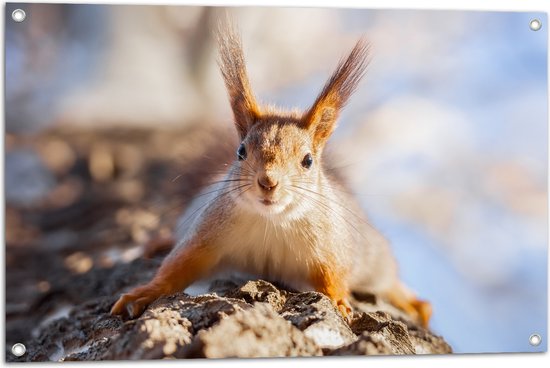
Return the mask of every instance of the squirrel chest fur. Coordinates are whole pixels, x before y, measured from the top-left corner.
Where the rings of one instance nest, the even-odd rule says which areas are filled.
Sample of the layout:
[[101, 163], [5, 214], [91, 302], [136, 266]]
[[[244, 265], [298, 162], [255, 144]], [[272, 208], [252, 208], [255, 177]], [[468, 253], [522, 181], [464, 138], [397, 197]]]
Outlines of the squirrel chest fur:
[[195, 281], [226, 269], [246, 272], [300, 289], [310, 288], [327, 295], [346, 319], [352, 311], [349, 301], [351, 291], [375, 292], [427, 326], [431, 311], [429, 303], [419, 300], [399, 281], [396, 264], [387, 242], [368, 222], [355, 198], [324, 169], [322, 156], [324, 147], [336, 126], [339, 114], [356, 88], [365, 71], [368, 47], [363, 39], [359, 40], [347, 57], [341, 60], [310, 108], [304, 112], [287, 112], [258, 104], [250, 87], [239, 37], [230, 25], [218, 31], [219, 64], [228, 93], [240, 142], [236, 149], [235, 160], [224, 176], [209, 186], [191, 204], [181, 219], [175, 231], [175, 246], [163, 262], [153, 280], [123, 295], [112, 308], [112, 313], [136, 318], [156, 298], [184, 289]]
[[[229, 173], [222, 181], [224, 185], [216, 184], [205, 189], [206, 196], [200, 196], [181, 219], [176, 237], [176, 248], [188, 246], [190, 239], [203, 231], [201, 236], [219, 250], [217, 254], [219, 269], [238, 270], [283, 283], [298, 289], [307, 288], [309, 283], [308, 275], [321, 264], [331, 264], [331, 267], [347, 272], [352, 269], [361, 250], [359, 233], [354, 229], [361, 224], [353, 224], [357, 220], [344, 218], [349, 214], [332, 191], [330, 182], [325, 178], [319, 178], [319, 185], [310, 185], [303, 189], [296, 184], [293, 201], [280, 213], [270, 213], [272, 205], [263, 204], [259, 196], [247, 185], [237, 190], [242, 184], [227, 184], [226, 180], [234, 180], [236, 173]], [[222, 194], [232, 189], [236, 191], [225, 196]], [[319, 196], [314, 201], [309, 198], [314, 195]], [[301, 189], [307, 196], [300, 196]], [[331, 204], [326, 206], [321, 200]]]

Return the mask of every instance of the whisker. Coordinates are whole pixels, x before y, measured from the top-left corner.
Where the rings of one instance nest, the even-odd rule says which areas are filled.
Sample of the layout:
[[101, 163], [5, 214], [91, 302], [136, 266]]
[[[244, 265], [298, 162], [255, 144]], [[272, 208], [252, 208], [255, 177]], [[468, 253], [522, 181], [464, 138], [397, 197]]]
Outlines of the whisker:
[[[201, 193], [197, 195], [193, 196], [189, 202], [190, 202], [196, 199], [216, 192], [221, 191], [225, 189], [231, 189], [229, 188], [225, 188], [221, 187], [223, 188], [214, 189], [206, 192]], [[249, 182], [246, 180], [240, 181], [236, 180], [234, 181], [237, 182]]]
[[[323, 188], [334, 190], [353, 196], [360, 196], [360, 195], [356, 193], [342, 188], [338, 188], [334, 185], [332, 185], [310, 181], [303, 178], [291, 178], [295, 183], [308, 185], [317, 185]], [[303, 180], [298, 180], [301, 179]]]
[[356, 219], [357, 219], [370, 227], [374, 229], [374, 228], [371, 224], [366, 221], [364, 217], [359, 215], [342, 204], [327, 196], [309, 189], [301, 187], [294, 185], [290, 185], [292, 186], [309, 192], [313, 194], [317, 195], [330, 202], [333, 203], [338, 206], [345, 210], [352, 215], [356, 217]]
[[247, 177], [243, 176], [242, 177], [234, 179], [226, 179], [214, 181], [207, 184], [207, 186], [211, 186], [222, 183], [240, 182], [249, 181], [250, 177], [246, 176]]
[[[342, 208], [354, 216], [360, 221], [373, 229], [374, 229], [374, 226], [367, 221], [364, 217], [359, 215], [351, 210], [347, 207], [343, 205], [339, 202], [321, 193], [319, 193], [310, 189], [290, 184], [293, 186], [303, 190], [307, 191], [316, 195], [318, 195], [327, 200]], [[324, 187], [328, 189], [335, 189], [334, 187], [327, 185], [324, 186]], [[309, 182], [306, 183], [310, 184], [314, 184], [315, 183]], [[353, 193], [349, 193], [347, 194], [353, 195]]]
[[239, 163], [238, 162], [234, 162], [230, 164], [224, 164], [224, 167], [219, 169], [220, 170], [214, 170], [206, 172], [207, 171], [201, 171], [201, 173], [208, 175], [217, 175], [228, 174], [233, 169], [238, 169], [244, 173], [247, 174], [253, 175], [256, 173], [247, 167], [242, 166], [238, 167]]
[[[341, 214], [336, 211], [324, 202], [312, 196], [305, 193], [294, 190], [291, 191], [308, 199], [323, 209], [332, 213], [340, 218], [344, 221], [356, 231], [358, 235], [360, 235], [366, 241], [370, 243], [364, 234], [353, 224]], [[295, 188], [300, 189], [304, 188], [293, 186]]]
[[[237, 160], [230, 163], [224, 163], [220, 170], [212, 170], [208, 172], [201, 172], [201, 175], [214, 178], [224, 174], [225, 178], [218, 180], [214, 180], [201, 184], [202, 188], [208, 189], [208, 187], [220, 184], [245, 184], [251, 180], [255, 174], [247, 166], [241, 165]], [[166, 219], [176, 215], [176, 211], [181, 212], [195, 199], [226, 189], [233, 189], [230, 187], [226, 187], [210, 190], [190, 196], [186, 195], [185, 198], [178, 197], [169, 204], [162, 198], [153, 199], [146, 205], [147, 209], [155, 213], [155, 215], [158, 219]], [[185, 173], [180, 173], [171, 180], [172, 183], [177, 181], [184, 177]], [[165, 222], [164, 220], [160, 222]]]
[[247, 166], [240, 166], [241, 169], [245, 169], [249, 170], [249, 172], [254, 174], [256, 170], [254, 169], [250, 163], [246, 160], [241, 160], [243, 161], [238, 161], [236, 162], [245, 163], [243, 164]]
[[180, 174], [178, 175], [174, 178], [170, 181], [173, 182], [174, 182], [181, 178], [181, 177], [184, 175]]
[[[174, 233], [178, 232], [190, 219], [192, 219], [197, 212], [210, 205], [222, 197], [235, 192], [243, 188], [249, 186], [250, 188], [250, 184], [244, 184], [242, 185], [238, 185], [235, 187], [229, 189], [225, 188], [220, 189], [217, 191], [221, 191], [225, 189], [226, 190], [222, 193], [216, 196], [202, 205], [192, 213], [189, 215], [187, 215], [187, 219], [183, 222], [182, 223], [177, 225], [174, 231]], [[215, 191], [211, 192], [214, 193]], [[239, 195], [242, 194], [241, 192]]]

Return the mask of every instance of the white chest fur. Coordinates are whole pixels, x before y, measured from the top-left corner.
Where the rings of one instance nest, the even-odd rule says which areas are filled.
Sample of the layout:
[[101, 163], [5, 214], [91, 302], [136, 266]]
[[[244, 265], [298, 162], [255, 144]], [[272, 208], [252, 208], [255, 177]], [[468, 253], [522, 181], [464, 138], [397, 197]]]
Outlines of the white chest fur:
[[[328, 255], [332, 262], [338, 261], [343, 264], [350, 259], [348, 249], [351, 244], [348, 229], [337, 221], [341, 217], [329, 218], [317, 208], [312, 208], [301, 202], [296, 202], [291, 216], [287, 212], [274, 216], [265, 216], [244, 203], [231, 200], [226, 196], [219, 200], [214, 200], [216, 193], [205, 196], [200, 196], [190, 206], [180, 221], [177, 230], [178, 248], [190, 243], [198, 232], [206, 232], [199, 237], [207, 238], [210, 245], [215, 247], [220, 257], [220, 265], [230, 270], [244, 272], [273, 281], [278, 281], [301, 290], [308, 286], [308, 278], [319, 263], [326, 263]], [[334, 213], [340, 208], [336, 207], [329, 213]], [[208, 188], [207, 193], [213, 193], [212, 188]]]
[[282, 281], [300, 289], [306, 284], [310, 268], [314, 260], [319, 260], [315, 239], [308, 238], [307, 224], [301, 223], [300, 220], [289, 222], [279, 222], [273, 219], [256, 215], [240, 214], [237, 221], [226, 227], [219, 238], [217, 246], [223, 251], [222, 262], [236, 270], [252, 273], [268, 279]]

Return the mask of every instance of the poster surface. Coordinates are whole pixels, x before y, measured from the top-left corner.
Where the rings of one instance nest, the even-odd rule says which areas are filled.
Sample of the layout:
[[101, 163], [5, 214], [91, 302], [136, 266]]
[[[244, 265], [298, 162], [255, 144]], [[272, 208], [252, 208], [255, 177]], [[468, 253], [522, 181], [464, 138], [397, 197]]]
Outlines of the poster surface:
[[6, 348], [8, 361], [132, 360], [137, 359], [477, 353], [546, 351], [547, 333], [547, 17], [542, 13], [251, 7], [134, 6], [7, 3], [5, 14], [5, 48]]

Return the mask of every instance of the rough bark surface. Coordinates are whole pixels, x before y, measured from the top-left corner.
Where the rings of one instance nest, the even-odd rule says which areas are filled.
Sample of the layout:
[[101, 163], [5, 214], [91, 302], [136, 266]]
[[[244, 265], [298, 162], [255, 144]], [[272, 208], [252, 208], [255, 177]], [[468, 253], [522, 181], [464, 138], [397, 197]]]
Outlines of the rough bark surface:
[[[299, 292], [283, 289], [263, 280], [222, 279], [213, 281], [208, 292], [197, 296], [180, 293], [156, 300], [138, 319], [126, 321], [110, 315], [109, 310], [119, 294], [101, 297], [72, 307], [68, 315], [45, 323], [34, 332], [35, 337], [25, 343], [28, 352], [19, 359], [7, 353], [8, 361], [63, 361], [131, 359], [256, 357], [284, 357], [338, 355], [422, 354], [444, 354], [453, 352], [448, 344], [440, 337], [410, 321], [400, 312], [374, 296], [360, 295], [353, 299], [354, 313], [349, 325], [339, 314], [325, 295], [315, 292]], [[138, 260], [124, 266], [129, 274], [149, 274], [157, 263]], [[97, 292], [109, 291], [131, 279], [110, 278]], [[92, 279], [105, 276], [92, 272], [86, 275], [88, 280], [78, 279], [70, 281], [94, 286]], [[120, 275], [113, 271], [111, 275]]]

